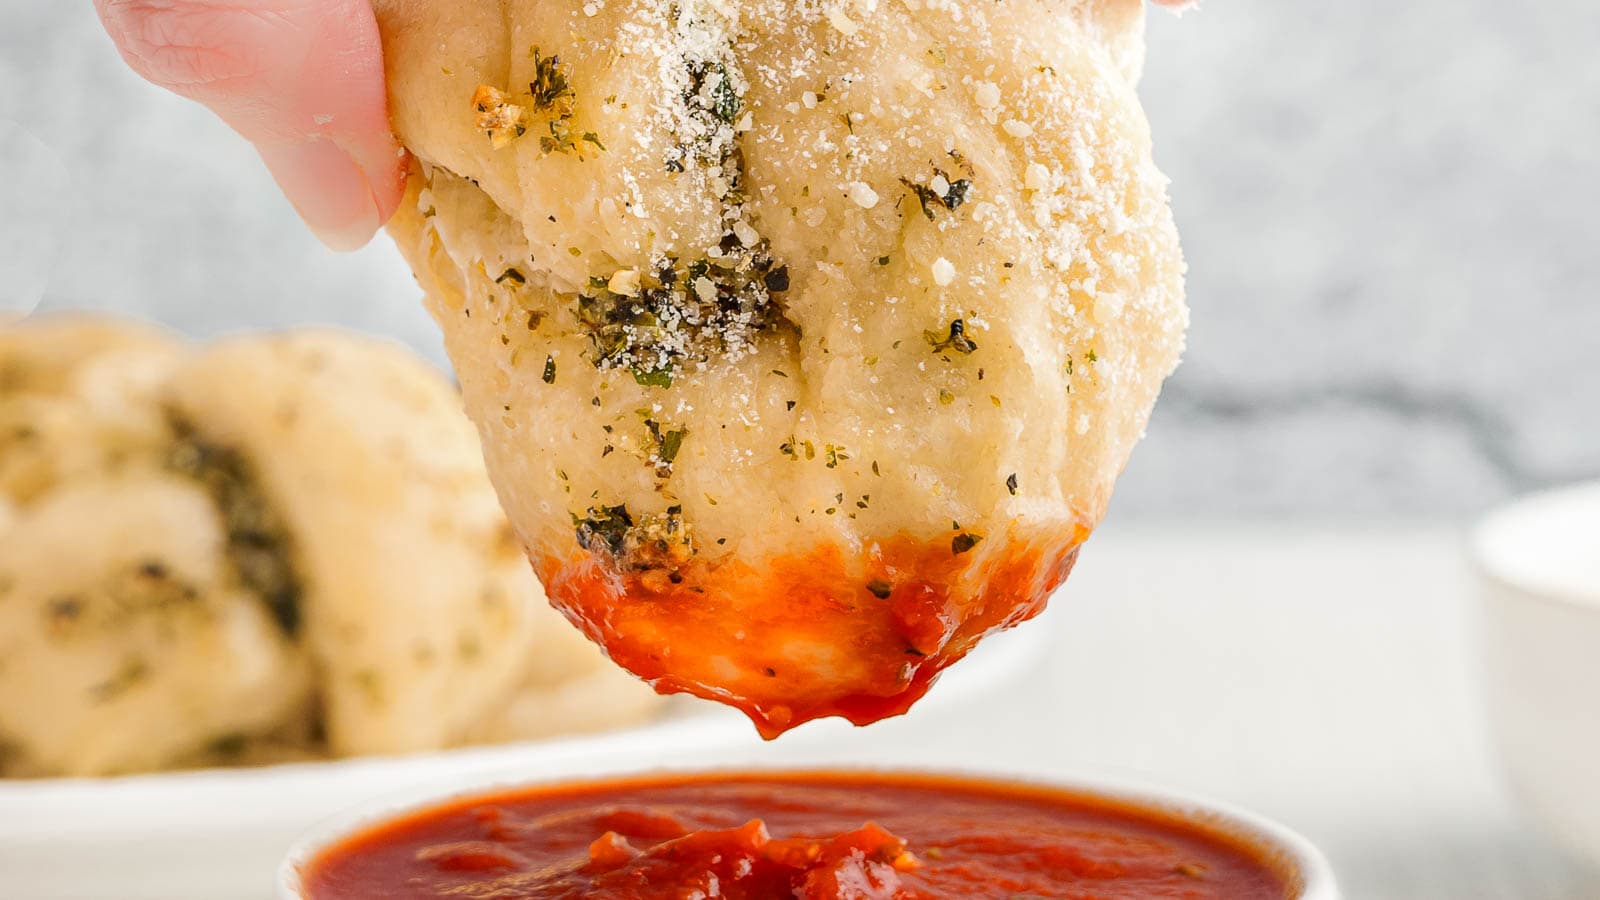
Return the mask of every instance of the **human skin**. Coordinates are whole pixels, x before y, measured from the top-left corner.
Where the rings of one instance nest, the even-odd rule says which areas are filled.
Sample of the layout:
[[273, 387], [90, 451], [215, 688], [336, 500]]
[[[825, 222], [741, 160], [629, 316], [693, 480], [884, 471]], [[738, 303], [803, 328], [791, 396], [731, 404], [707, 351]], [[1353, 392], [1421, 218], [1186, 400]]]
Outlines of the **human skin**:
[[[405, 159], [390, 130], [380, 39], [369, 0], [95, 0], [95, 7], [118, 50], [135, 72], [157, 85], [204, 105], [255, 146], [279, 186], [311, 230], [333, 250], [352, 250], [366, 244], [398, 206], [404, 191]], [[1177, 9], [1189, 5], [1192, 0], [1156, 0], [1157, 4]]]

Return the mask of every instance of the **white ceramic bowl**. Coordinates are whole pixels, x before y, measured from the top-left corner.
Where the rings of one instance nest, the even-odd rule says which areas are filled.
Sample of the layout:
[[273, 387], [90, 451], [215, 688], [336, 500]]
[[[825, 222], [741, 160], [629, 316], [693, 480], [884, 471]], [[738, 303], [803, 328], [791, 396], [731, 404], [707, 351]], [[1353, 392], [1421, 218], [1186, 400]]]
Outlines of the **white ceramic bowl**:
[[1559, 843], [1600, 865], [1600, 481], [1530, 496], [1489, 516], [1473, 538], [1473, 552], [1482, 580], [1481, 630], [1487, 711], [1506, 775], [1526, 809]]
[[[1248, 811], [1186, 793], [1101, 777], [1064, 778], [1029, 778], [978, 770], [955, 770], [952, 774], [1014, 784], [1020, 782], [1047, 786], [1091, 798], [1105, 798], [1189, 822], [1262, 850], [1268, 862], [1289, 880], [1295, 900], [1341, 900], [1335, 879], [1326, 858], [1307, 840], [1289, 828]], [[326, 848], [339, 844], [344, 838], [399, 815], [430, 808], [464, 798], [489, 795], [563, 781], [559, 776], [530, 781], [483, 785], [449, 795], [415, 796], [372, 805], [332, 820], [303, 837], [289, 852], [278, 871], [278, 900], [307, 900], [301, 889], [301, 871]], [[632, 772], [672, 772], [701, 771], [708, 760], [695, 766], [637, 767]], [[783, 773], [808, 770], [740, 765], [731, 771]], [[833, 766], [814, 771], [863, 771]], [[610, 771], [625, 774], [631, 770], [624, 765]], [[892, 770], [913, 775], [918, 770]]]

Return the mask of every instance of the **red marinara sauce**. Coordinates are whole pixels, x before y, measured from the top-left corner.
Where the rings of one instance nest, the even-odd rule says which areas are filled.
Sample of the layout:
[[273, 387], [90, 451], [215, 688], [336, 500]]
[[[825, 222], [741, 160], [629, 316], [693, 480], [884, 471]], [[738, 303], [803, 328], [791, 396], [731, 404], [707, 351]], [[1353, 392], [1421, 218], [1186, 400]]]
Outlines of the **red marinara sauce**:
[[915, 900], [919, 898], [1017, 898], [1285, 900], [1298, 894], [1282, 864], [1258, 847], [1184, 820], [1097, 798], [1052, 789], [937, 776], [815, 773], [653, 777], [537, 788], [461, 800], [375, 826], [325, 850], [301, 870], [306, 900], [365, 900], [369, 898], [732, 898], [736, 900]]

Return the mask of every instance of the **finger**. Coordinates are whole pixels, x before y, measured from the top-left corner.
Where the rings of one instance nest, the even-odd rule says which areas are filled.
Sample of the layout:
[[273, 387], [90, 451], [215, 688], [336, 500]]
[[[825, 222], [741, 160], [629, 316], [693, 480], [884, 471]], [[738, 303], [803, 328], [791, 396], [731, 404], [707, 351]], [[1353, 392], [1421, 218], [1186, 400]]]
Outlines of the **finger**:
[[351, 250], [365, 243], [397, 207], [403, 190], [403, 156], [389, 129], [379, 34], [368, 0], [94, 0], [101, 19], [125, 59], [136, 72], [156, 84], [204, 104], [255, 145], [278, 184], [312, 230], [331, 247]]

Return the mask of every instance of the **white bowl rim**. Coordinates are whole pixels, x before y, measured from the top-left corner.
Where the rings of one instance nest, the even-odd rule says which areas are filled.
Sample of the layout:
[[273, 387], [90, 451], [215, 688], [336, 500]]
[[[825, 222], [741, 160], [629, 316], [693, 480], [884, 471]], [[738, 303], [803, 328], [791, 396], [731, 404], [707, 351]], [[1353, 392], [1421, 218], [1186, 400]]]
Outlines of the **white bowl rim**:
[[1527, 494], [1500, 506], [1483, 516], [1473, 529], [1469, 541], [1469, 551], [1473, 566], [1480, 577], [1498, 586], [1526, 597], [1566, 607], [1588, 608], [1600, 615], [1600, 592], [1593, 593], [1543, 581], [1518, 571], [1519, 566], [1507, 564], [1505, 545], [1511, 540], [1506, 536], [1527, 526], [1528, 521], [1546, 516], [1550, 507], [1580, 498], [1591, 497], [1600, 503], [1600, 479], [1570, 483]]
[[276, 885], [278, 900], [307, 900], [301, 890], [300, 870], [323, 850], [364, 829], [394, 817], [454, 803], [469, 798], [562, 784], [701, 774], [772, 775], [830, 774], [953, 777], [1009, 785], [1046, 788], [1107, 799], [1136, 808], [1176, 815], [1237, 838], [1253, 841], [1285, 862], [1301, 881], [1301, 894], [1294, 900], [1341, 900], [1332, 866], [1315, 844], [1287, 826], [1252, 811], [1198, 794], [1120, 777], [1086, 773], [1063, 775], [1010, 771], [981, 767], [919, 767], [915, 766], [746, 764], [699, 767], [686, 763], [576, 777], [560, 776], [481, 783], [448, 793], [413, 794], [363, 805], [318, 825], [291, 846], [277, 870]]

